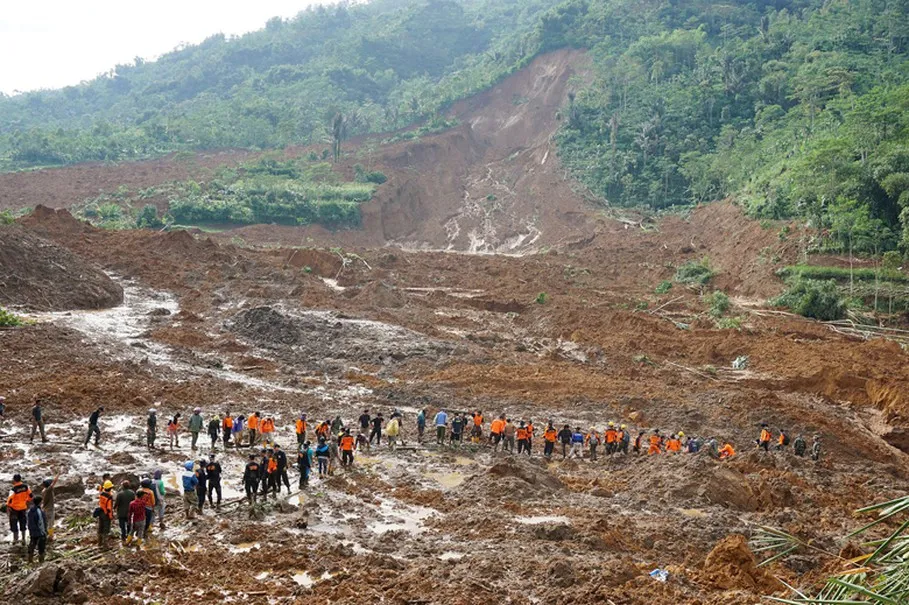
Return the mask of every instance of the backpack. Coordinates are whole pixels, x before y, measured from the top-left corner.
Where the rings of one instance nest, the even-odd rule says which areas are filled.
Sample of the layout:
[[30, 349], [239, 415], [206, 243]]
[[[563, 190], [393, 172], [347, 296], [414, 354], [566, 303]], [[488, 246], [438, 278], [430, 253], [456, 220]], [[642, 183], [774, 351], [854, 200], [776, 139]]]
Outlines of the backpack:
[[783, 433], [782, 436], [782, 445], [787, 446], [789, 445], [790, 441], [789, 435], [787, 433]]

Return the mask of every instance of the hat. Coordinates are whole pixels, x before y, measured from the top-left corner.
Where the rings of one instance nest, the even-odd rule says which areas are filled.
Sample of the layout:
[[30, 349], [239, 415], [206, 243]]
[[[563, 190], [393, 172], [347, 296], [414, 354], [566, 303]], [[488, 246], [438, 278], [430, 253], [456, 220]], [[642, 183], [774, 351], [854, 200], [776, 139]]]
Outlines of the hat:
[[150, 408], [148, 411], [149, 414], [156, 414], [157, 410], [154, 408]]
[[160, 480], [162, 476], [162, 471], [160, 470], [155, 470], [154, 474], [153, 476], [155, 480]]
[[188, 461], [184, 463], [184, 468], [187, 470], [192, 470], [193, 468], [193, 463], [192, 461]]
[[42, 482], [42, 485], [45, 487], [50, 487], [52, 484], [54, 479], [48, 478]]
[[203, 410], [199, 407], [195, 407], [197, 408], [194, 408], [194, 413], [199, 413]]
[[110, 480], [104, 482], [103, 486], [102, 486], [104, 490], [108, 490], [113, 489], [114, 485], [113, 484]]

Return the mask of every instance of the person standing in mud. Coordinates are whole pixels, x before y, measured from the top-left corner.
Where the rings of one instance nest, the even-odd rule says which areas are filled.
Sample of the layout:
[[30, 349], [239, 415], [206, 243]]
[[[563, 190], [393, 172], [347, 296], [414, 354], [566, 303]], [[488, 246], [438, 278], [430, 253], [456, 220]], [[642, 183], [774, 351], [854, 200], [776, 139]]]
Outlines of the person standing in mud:
[[274, 444], [274, 455], [277, 465], [277, 475], [276, 480], [278, 493], [281, 493], [282, 482], [287, 490], [288, 495], [291, 491], [288, 473], [288, 461], [287, 456], [279, 444]]
[[416, 419], [417, 429], [417, 437], [418, 443], [422, 443], [426, 425], [426, 410], [422, 409], [418, 414]]
[[[215, 459], [215, 452], [209, 454], [209, 460], [205, 468], [208, 485], [207, 494], [209, 505], [214, 506], [216, 510], [220, 512], [222, 499], [221, 476], [222, 472], [221, 465]], [[217, 493], [217, 503], [213, 502], [213, 493]]]
[[98, 509], [94, 512], [99, 521], [98, 526], [98, 546], [106, 550], [111, 528], [111, 524], [114, 517], [114, 500], [112, 492], [114, 486], [110, 480], [106, 480], [102, 485], [99, 495], [99, 502]]
[[302, 489], [308, 486], [313, 464], [313, 453], [310, 446], [310, 442], [306, 441], [300, 446], [297, 457], [298, 469], [300, 474], [299, 483], [299, 488]]
[[155, 492], [156, 512], [158, 519], [159, 525], [162, 531], [165, 529], [164, 517], [166, 506], [165, 500], [166, 492], [166, 487], [162, 478], [162, 470], [155, 470], [153, 477], [153, 488]]
[[123, 481], [121, 485], [121, 489], [116, 493], [114, 506], [116, 511], [120, 534], [120, 540], [125, 543], [129, 532], [129, 509], [130, 505], [135, 498], [135, 493], [131, 488], [131, 483], [128, 481]]
[[528, 446], [528, 433], [525, 421], [522, 419], [519, 423], [516, 433], [517, 445], [517, 453], [519, 454], [523, 453]]
[[226, 411], [221, 425], [223, 448], [224, 446], [225, 452], [229, 446], [232, 436], [233, 420], [230, 411]]
[[151, 478], [147, 476], [140, 481], [140, 486], [136, 493], [136, 497], [143, 502], [145, 509], [144, 520], [144, 527], [139, 535], [143, 540], [150, 536], [154, 517], [154, 513], [157, 503], [156, 490]]
[[589, 451], [590, 462], [597, 462], [597, 450], [600, 443], [601, 439], [595, 428], [596, 427], [590, 427], [590, 429], [585, 437], [585, 441]]
[[652, 434], [649, 439], [649, 444], [648, 455], [653, 455], [661, 453], [663, 440], [659, 433], [659, 430], [655, 430]]
[[551, 459], [558, 436], [558, 433], [554, 427], [554, 426], [551, 420], [543, 434], [544, 444], [544, 458]]
[[90, 440], [94, 435], [94, 443], [95, 447], [99, 447], [99, 443], [101, 435], [99, 424], [100, 415], [104, 412], [104, 407], [98, 407], [89, 417], [87, 434], [84, 442], [83, 447], [87, 447]]
[[627, 428], [628, 425], [622, 424], [619, 431], [618, 436], [618, 451], [622, 453], [627, 456], [629, 452], [630, 438], [630, 433]]
[[334, 419], [331, 424], [331, 430], [332, 436], [340, 436], [344, 428], [344, 424], [339, 414]]
[[394, 449], [397, 443], [401, 427], [399, 417], [393, 415], [386, 428], [386, 435], [388, 439], [388, 447], [392, 450]]
[[239, 415], [233, 422], [231, 433], [233, 440], [235, 449], [239, 449], [242, 445], [242, 438], [245, 432], [245, 416]]
[[820, 461], [821, 453], [821, 439], [820, 435], [815, 435], [813, 440], [811, 456], [812, 460], [816, 462]]
[[146, 506], [144, 500], [137, 492], [132, 502], [130, 503], [128, 511], [128, 518], [129, 534], [125, 543], [128, 544], [135, 544], [137, 550], [140, 549], [146, 526]]
[[157, 411], [154, 407], [148, 410], [146, 426], [147, 448], [150, 449], [154, 449], [157, 432]]
[[244, 469], [243, 482], [244, 487], [247, 498], [250, 505], [254, 505], [256, 502], [260, 479], [260, 465], [254, 453], [250, 453], [248, 457], [248, 461]]
[[191, 434], [191, 449], [195, 451], [197, 448], [197, 443], [199, 435], [203, 428], [204, 420], [201, 414], [201, 408], [196, 407], [188, 422], [188, 429]]
[[42, 402], [41, 398], [36, 398], [35, 402], [32, 408], [32, 422], [30, 438], [30, 442], [33, 442], [36, 433], [40, 432], [42, 443], [46, 443], [45, 425], [43, 413]]
[[360, 415], [358, 419], [360, 430], [368, 433], [371, 421], [370, 413], [368, 409], [364, 409], [362, 414]]
[[43, 563], [45, 559], [46, 548], [48, 536], [48, 522], [46, 513], [42, 508], [42, 504], [43, 500], [41, 496], [35, 496], [31, 504], [27, 514], [27, 527], [29, 534], [29, 541], [27, 549], [27, 560], [29, 564], [33, 563], [34, 553], [37, 548], [39, 556], [39, 563]]
[[796, 438], [793, 442], [793, 449], [796, 456], [800, 457], [804, 457], [807, 449], [807, 444], [802, 434], [798, 434]]
[[221, 427], [221, 419], [216, 415], [210, 419], [208, 424], [208, 428], [207, 432], [211, 440], [211, 450], [214, 450], [219, 438]]
[[348, 468], [353, 465], [354, 457], [353, 453], [354, 451], [355, 441], [348, 428], [346, 429], [340, 441], [340, 446], [342, 458], [341, 463], [342, 467]]
[[440, 409], [434, 417], [434, 422], [436, 433], [436, 441], [437, 445], [445, 445], [445, 437], [448, 421], [448, 415], [444, 409]]
[[503, 447], [503, 451], [506, 450], [513, 454], [515, 450], [516, 427], [510, 419], [506, 419], [506, 423], [503, 429], [503, 438], [504, 442]]
[[757, 443], [759, 448], [765, 451], [769, 451], [770, 443], [772, 439], [772, 436], [767, 424], [762, 422], [761, 428], [760, 435]]
[[372, 429], [369, 438], [370, 446], [374, 438], [377, 446], [381, 444], [382, 430], [384, 418], [380, 411], [371, 421], [372, 425]]
[[562, 457], [563, 460], [567, 458], [569, 445], [571, 444], [572, 438], [572, 431], [567, 423], [558, 433], [557, 437], [561, 445]]
[[58, 476], [46, 479], [42, 483], [42, 507], [45, 513], [47, 522], [47, 531], [48, 539], [52, 541], [54, 533], [55, 513], [55, 488]]
[[463, 432], [467, 422], [461, 413], [456, 414], [451, 424], [451, 433], [449, 441], [449, 445], [453, 447], [460, 447], [462, 440]]
[[580, 427], [576, 427], [571, 436], [571, 448], [569, 458], [583, 458], [583, 452], [584, 434]]
[[503, 414], [491, 422], [489, 440], [487, 446], [490, 442], [493, 446], [493, 451], [497, 452], [500, 441], [501, 442], [505, 425], [505, 415]]
[[12, 481], [12, 489], [6, 501], [7, 512], [9, 519], [10, 528], [13, 535], [13, 543], [16, 544], [19, 540], [19, 534], [21, 533], [22, 544], [25, 544], [28, 506], [32, 499], [32, 494], [30, 489], [22, 480], [21, 474], [13, 474]]
[[260, 416], [259, 412], [255, 412], [249, 416], [247, 422], [247, 427], [249, 435], [249, 447], [253, 447], [257, 444], [258, 440], [257, 432], [259, 428], [259, 422]]
[[169, 447], [172, 451], [175, 447], [179, 449], [179, 433], [180, 427], [179, 423], [181, 415], [177, 412], [170, 421], [169, 419], [166, 430], [168, 435]]
[[296, 421], [295, 426], [295, 430], [297, 441], [298, 448], [306, 442], [306, 437], [308, 426], [306, 417], [306, 413], [301, 413], [300, 417]]
[[329, 470], [330, 450], [329, 445], [326, 443], [325, 438], [320, 437], [315, 453], [318, 464], [318, 471], [320, 479], [323, 479], [327, 475]]
[[266, 465], [266, 474], [265, 485], [263, 493], [267, 501], [269, 492], [271, 492], [273, 497], [276, 499], [278, 490], [278, 465], [272, 449], [268, 449], [266, 455], [265, 463]]
[[207, 475], [204, 462], [202, 459], [196, 461], [195, 469], [195, 475], [198, 481], [196, 486], [197, 506], [199, 514], [203, 514], [204, 503], [205, 503], [207, 496]]
[[198, 484], [198, 479], [196, 475], [193, 471], [193, 461], [188, 461], [184, 463], [184, 471], [182, 474], [181, 479], [183, 490], [183, 495], [184, 513], [187, 520], [191, 520], [195, 518], [195, 514], [198, 508], [198, 497], [196, 491]]

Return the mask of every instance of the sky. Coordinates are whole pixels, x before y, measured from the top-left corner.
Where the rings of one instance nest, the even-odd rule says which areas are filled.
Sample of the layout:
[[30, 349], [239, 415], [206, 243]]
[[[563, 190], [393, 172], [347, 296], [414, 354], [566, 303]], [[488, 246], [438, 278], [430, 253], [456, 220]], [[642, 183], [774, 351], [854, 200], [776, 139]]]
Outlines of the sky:
[[141, 2], [126, 0], [5, 0], [0, 11], [0, 92], [10, 94], [43, 88], [57, 88], [89, 80], [119, 64], [130, 63], [136, 56], [152, 59], [183, 43], [197, 43], [216, 33], [240, 34], [262, 28], [267, 20], [274, 16], [291, 17], [310, 5], [329, 4], [334, 0], [156, 0]]

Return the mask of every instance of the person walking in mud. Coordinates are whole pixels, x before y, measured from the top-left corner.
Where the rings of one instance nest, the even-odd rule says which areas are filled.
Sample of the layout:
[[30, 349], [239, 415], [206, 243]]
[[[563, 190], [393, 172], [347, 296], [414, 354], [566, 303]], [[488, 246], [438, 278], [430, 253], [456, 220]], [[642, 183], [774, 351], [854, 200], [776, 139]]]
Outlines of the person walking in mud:
[[306, 437], [308, 428], [307, 418], [305, 413], [301, 413], [300, 417], [295, 421], [295, 430], [298, 448], [307, 441]]
[[636, 455], [640, 455], [642, 453], [642, 449], [644, 434], [644, 430], [639, 430], [636, 437], [634, 442], [633, 451]]
[[386, 428], [387, 443], [390, 450], [394, 450], [399, 437], [401, 428], [399, 416], [392, 416]]
[[[205, 471], [207, 478], [207, 496], [210, 507], [215, 507], [216, 511], [221, 512], [222, 492], [221, 481], [222, 469], [220, 464], [215, 458], [216, 456], [214, 452], [209, 453], [209, 460], [205, 467]], [[213, 501], [213, 494], [217, 494], [217, 502]]]
[[275, 458], [273, 449], [268, 449], [266, 455], [266, 476], [265, 487], [263, 491], [266, 501], [268, 497], [270, 491], [274, 499], [277, 499], [278, 487], [278, 466], [277, 461]]
[[544, 456], [547, 460], [551, 459], [558, 436], [558, 432], [554, 427], [552, 421], [550, 421], [543, 433], [544, 447]]
[[347, 468], [351, 467], [353, 465], [354, 457], [354, 451], [355, 441], [353, 437], [350, 433], [350, 429], [346, 429], [340, 440], [341, 462], [342, 467]]
[[32, 417], [32, 421], [30, 439], [30, 443], [34, 441], [36, 433], [40, 432], [41, 439], [42, 443], [46, 443], [45, 424], [42, 405], [42, 400], [37, 397], [31, 411]]
[[772, 436], [767, 424], [762, 422], [760, 434], [757, 443], [758, 447], [766, 452], [769, 451], [770, 443], [772, 439]]
[[516, 433], [517, 449], [517, 453], [521, 454], [527, 449], [529, 455], [528, 442], [528, 433], [525, 421], [521, 420], [519, 423]]
[[585, 441], [588, 448], [590, 462], [597, 462], [597, 450], [600, 444], [601, 439], [595, 427], [591, 427], [585, 437]]
[[180, 421], [181, 414], [177, 413], [168, 422], [166, 430], [168, 436], [169, 448], [172, 450], [180, 447], [179, 441]]
[[630, 438], [630, 434], [626, 426], [628, 425], [622, 424], [619, 431], [618, 436], [619, 441], [618, 444], [618, 452], [622, 453], [627, 456], [629, 452]]
[[35, 550], [37, 549], [39, 556], [39, 563], [43, 563], [45, 559], [46, 548], [48, 537], [48, 522], [46, 513], [42, 508], [43, 500], [41, 496], [35, 496], [30, 505], [26, 518], [29, 537], [29, 541], [27, 549], [27, 563], [33, 564]]
[[52, 542], [54, 534], [55, 512], [55, 487], [59, 476], [54, 477], [45, 479], [42, 483], [42, 490], [41, 494], [42, 500], [42, 507], [45, 513], [47, 522], [47, 532], [48, 540]]
[[574, 458], [583, 458], [583, 454], [584, 434], [580, 427], [576, 427], [571, 436], [571, 448], [569, 456], [569, 459]]
[[811, 455], [812, 460], [816, 462], [820, 461], [821, 453], [821, 439], [820, 435], [815, 435], [813, 441]]
[[300, 474], [299, 483], [299, 489], [302, 489], [308, 486], [313, 464], [313, 452], [310, 446], [310, 442], [306, 441], [300, 446], [297, 458], [298, 470]]
[[331, 433], [333, 437], [340, 436], [344, 428], [344, 424], [342, 420], [340, 415], [336, 415], [331, 424]]
[[95, 447], [99, 447], [99, 443], [101, 436], [99, 425], [100, 417], [104, 411], [104, 407], [99, 407], [89, 416], [88, 429], [84, 442], [83, 447], [87, 447], [90, 440], [94, 435], [94, 443]]
[[208, 426], [208, 434], [211, 440], [211, 450], [215, 449], [220, 434], [221, 426], [221, 419], [216, 415], [210, 419]]
[[572, 441], [572, 432], [569, 425], [567, 423], [558, 433], [557, 437], [561, 446], [562, 460], [566, 459], [568, 455], [568, 449]]
[[207, 483], [208, 477], [207, 475], [204, 461], [200, 459], [195, 462], [195, 475], [198, 481], [196, 488], [197, 504], [198, 514], [203, 514], [204, 505], [207, 497]]
[[254, 453], [248, 454], [248, 461], [244, 470], [243, 483], [248, 503], [253, 506], [256, 502], [260, 479], [260, 465]]
[[115, 496], [114, 507], [116, 511], [120, 535], [120, 539], [122, 543], [126, 542], [129, 532], [129, 509], [130, 505], [135, 498], [135, 493], [131, 488], [131, 483], [128, 481], [123, 481], [120, 489]]
[[201, 414], [202, 409], [197, 406], [188, 421], [188, 429], [191, 434], [191, 448], [194, 452], [197, 448], [199, 433], [203, 430], [204, 420]]
[[436, 432], [436, 441], [437, 445], [445, 445], [445, 437], [448, 421], [448, 415], [444, 409], [440, 409], [434, 417], [434, 424]]
[[384, 420], [383, 413], [379, 412], [371, 421], [372, 429], [369, 436], [369, 443], [372, 444], [374, 439], [377, 446], [381, 444], [382, 431]]
[[274, 444], [274, 455], [277, 465], [277, 475], [276, 480], [278, 493], [281, 493], [282, 489], [281, 490], [282, 483], [286, 488], [289, 495], [291, 491], [288, 473], [288, 461], [287, 456], [279, 444]]
[[128, 508], [128, 520], [129, 534], [125, 541], [125, 545], [135, 544], [138, 551], [141, 547], [146, 525], [146, 506], [144, 501], [140, 495], [136, 493]]
[[226, 411], [221, 425], [222, 439], [224, 449], [227, 450], [230, 444], [232, 437], [233, 419], [229, 410]]
[[467, 421], [463, 414], [460, 413], [456, 414], [451, 423], [451, 433], [449, 441], [449, 446], [459, 448], [461, 445], [463, 434]]
[[483, 414], [481, 410], [478, 410], [471, 414], [470, 413], [471, 421], [471, 427], [470, 438], [472, 443], [478, 444], [482, 441], [482, 436]]
[[27, 484], [23, 482], [21, 475], [17, 473], [12, 476], [12, 487], [9, 495], [6, 501], [6, 507], [9, 520], [10, 529], [13, 534], [13, 543], [18, 544], [20, 532], [23, 546], [26, 540], [26, 531], [28, 506], [32, 499], [32, 493]]
[[233, 420], [233, 425], [231, 431], [231, 436], [232, 436], [235, 449], [239, 449], [242, 445], [242, 438], [245, 433], [245, 423], [246, 419], [244, 415], [240, 415]]
[[98, 546], [103, 549], [108, 549], [108, 541], [111, 529], [111, 524], [114, 517], [114, 498], [112, 492], [114, 486], [110, 480], [106, 480], [102, 485], [99, 494], [99, 505], [94, 514], [98, 519]]
[[318, 465], [318, 470], [319, 478], [322, 479], [328, 475], [330, 455], [330, 449], [324, 437], [320, 437], [315, 452]]
[[507, 450], [509, 453], [513, 454], [515, 450], [516, 436], [516, 427], [511, 419], [507, 419], [503, 431], [503, 451]]
[[157, 410], [154, 408], [149, 409], [146, 424], [146, 432], [147, 448], [151, 450], [155, 449], [155, 444], [157, 433]]
[[164, 518], [166, 507], [165, 499], [166, 495], [166, 487], [162, 477], [163, 474], [161, 470], [155, 470], [153, 477], [153, 489], [155, 490], [156, 502], [156, 507], [155, 511], [158, 519], [158, 523], [162, 531], [166, 529]]
[[368, 409], [364, 409], [362, 414], [359, 416], [358, 421], [360, 430], [364, 432], [368, 432], [369, 430], [371, 419], [370, 413]]
[[184, 513], [187, 520], [195, 519], [195, 515], [198, 508], [198, 497], [196, 491], [199, 481], [193, 469], [193, 461], [188, 461], [184, 463], [184, 471], [181, 476], [181, 480], [183, 491], [183, 503]]
[[144, 526], [139, 536], [143, 539], [150, 537], [154, 517], [154, 513], [157, 503], [156, 491], [152, 479], [146, 476], [140, 482], [140, 486], [136, 493], [136, 497], [143, 502], [145, 509], [144, 522]]
[[793, 442], [793, 450], [796, 456], [800, 457], [804, 457], [807, 449], [807, 444], [802, 434], [798, 434], [796, 438]]
[[418, 414], [416, 419], [417, 431], [417, 442], [422, 444], [426, 426], [426, 410], [422, 409]]
[[506, 422], [504, 413], [491, 422], [489, 439], [486, 445], [492, 444], [494, 453], [498, 451], [499, 444], [501, 443], [503, 437], [503, 433]]
[[247, 427], [249, 435], [249, 447], [254, 447], [258, 442], [258, 433], [260, 418], [260, 412], [255, 412], [249, 416], [247, 420]]

